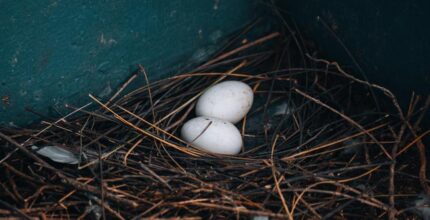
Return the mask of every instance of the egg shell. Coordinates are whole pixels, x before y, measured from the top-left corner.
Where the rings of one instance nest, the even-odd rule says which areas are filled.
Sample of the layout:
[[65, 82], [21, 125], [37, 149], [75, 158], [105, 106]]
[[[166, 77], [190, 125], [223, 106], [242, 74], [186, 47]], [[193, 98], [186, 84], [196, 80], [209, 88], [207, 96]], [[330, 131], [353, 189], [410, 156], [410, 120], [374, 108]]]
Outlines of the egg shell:
[[226, 81], [215, 85], [206, 90], [199, 98], [196, 105], [196, 116], [206, 116], [221, 119], [232, 123], [236, 123], [243, 119], [248, 112], [251, 108], [253, 101], [253, 92], [250, 86], [240, 81]]
[[208, 152], [221, 154], [234, 155], [239, 153], [243, 144], [241, 135], [239, 131], [232, 123], [218, 119], [214, 118], [206, 117], [198, 117], [190, 120], [186, 122], [183, 126], [181, 130], [181, 134], [182, 138], [193, 146], [200, 149]]

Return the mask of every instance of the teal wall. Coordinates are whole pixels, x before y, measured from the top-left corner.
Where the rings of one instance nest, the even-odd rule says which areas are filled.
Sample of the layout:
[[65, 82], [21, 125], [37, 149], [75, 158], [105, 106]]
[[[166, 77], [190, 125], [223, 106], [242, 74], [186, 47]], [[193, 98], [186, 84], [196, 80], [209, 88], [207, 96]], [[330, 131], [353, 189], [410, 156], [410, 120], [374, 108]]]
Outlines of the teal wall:
[[[144, 65], [152, 80], [159, 78], [163, 74], [174, 74], [179, 64], [191, 64], [200, 62], [214, 52], [222, 39], [243, 27], [258, 15], [258, 5], [256, 1], [244, 0], [231, 0], [227, 1], [215, 0], [132, 0], [126, 1], [104, 0], [89, 1], [79, 0], [50, 0], [22, 1], [2, 0], [0, 4], [0, 94], [3, 100], [0, 104], [0, 123], [7, 126], [26, 125], [39, 121], [39, 117], [26, 111], [27, 107], [47, 116], [59, 116], [53, 109], [57, 109], [61, 114], [65, 114], [64, 104], [69, 103], [78, 106], [88, 102], [88, 92], [105, 98], [111, 95], [136, 67], [138, 63]], [[4, 101], [7, 96], [10, 101]]]
[[[226, 37], [238, 30], [260, 14], [262, 6], [258, 4], [259, 0], [156, 0], [133, 0], [125, 1], [103, 0], [88, 1], [78, 0], [53, 0], [25, 1], [0, 0], [0, 97], [0, 124], [10, 126], [39, 122], [40, 118], [24, 109], [30, 108], [44, 115], [58, 117], [56, 110], [65, 115], [64, 103], [78, 106], [88, 102], [88, 92], [107, 99], [130, 74], [138, 63], [144, 65], [152, 80], [174, 73], [184, 65], [192, 65], [203, 60], [212, 54]], [[426, 22], [430, 1], [418, 0], [412, 2], [397, 0], [330, 1], [316, 0], [304, 1], [278, 0], [278, 4], [296, 23], [305, 38], [313, 41], [318, 45], [321, 56], [338, 61], [355, 74], [360, 74], [343, 48], [315, 17], [321, 16], [336, 33], [357, 60], [370, 81], [382, 84], [392, 90], [406, 104], [412, 91], [425, 96], [430, 93], [430, 31]]]

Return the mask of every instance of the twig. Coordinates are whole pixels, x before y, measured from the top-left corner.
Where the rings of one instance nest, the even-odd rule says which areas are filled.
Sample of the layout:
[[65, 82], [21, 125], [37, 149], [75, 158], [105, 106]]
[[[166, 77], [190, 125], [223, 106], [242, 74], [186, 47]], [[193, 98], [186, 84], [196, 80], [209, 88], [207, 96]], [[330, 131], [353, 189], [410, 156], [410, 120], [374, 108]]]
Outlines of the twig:
[[254, 46], [258, 44], [260, 44], [264, 42], [272, 39], [279, 36], [280, 34], [277, 32], [276, 32], [266, 36], [249, 43], [246, 44], [233, 50], [221, 55], [216, 58], [211, 60], [200, 66], [197, 70], [202, 69], [212, 64], [224, 59], [237, 53], [244, 50]]
[[389, 154], [382, 144], [380, 144], [378, 140], [370, 133], [366, 130], [359, 124], [349, 117], [335, 109], [331, 107], [319, 100], [311, 96], [296, 88], [293, 88], [294, 91], [312, 101], [326, 108], [335, 113], [346, 120], [347, 121], [355, 126], [365, 133], [379, 146], [386, 156], [390, 159], [392, 159], [391, 155]]
[[[66, 176], [61, 172], [44, 161], [27, 149], [17, 142], [1, 132], [0, 133], [0, 138], [1, 138], [7, 141], [13, 145], [18, 148], [24, 153], [39, 163], [44, 167], [52, 171], [64, 181], [64, 183], [68, 184], [78, 189], [86, 191], [92, 193], [100, 193], [100, 192], [96, 187], [88, 185], [83, 184], [73, 179]], [[117, 196], [111, 193], [107, 192], [106, 195], [109, 198], [118, 202], [123, 203], [130, 206], [135, 207], [138, 205], [136, 202], [125, 199]]]
[[0, 204], [6, 207], [11, 210], [11, 211], [15, 213], [23, 219], [32, 220], [32, 218], [23, 212], [12, 205], [11, 205], [6, 202], [2, 200], [0, 200]]

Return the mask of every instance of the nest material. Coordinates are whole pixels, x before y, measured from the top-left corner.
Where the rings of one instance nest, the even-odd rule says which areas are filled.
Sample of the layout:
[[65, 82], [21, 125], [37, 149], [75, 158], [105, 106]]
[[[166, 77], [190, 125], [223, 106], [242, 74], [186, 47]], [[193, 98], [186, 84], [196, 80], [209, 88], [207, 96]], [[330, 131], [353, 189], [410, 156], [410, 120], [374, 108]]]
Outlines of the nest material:
[[[337, 64], [314, 58], [291, 46], [287, 37], [274, 33], [249, 43], [240, 43], [190, 72], [150, 83], [142, 67], [107, 101], [91, 96], [93, 103], [77, 108], [70, 106], [72, 113], [55, 121], [43, 121], [43, 126], [30, 129], [2, 129], [1, 139], [0, 216], [30, 218], [36, 217], [55, 218], [112, 218], [127, 219], [180, 217], [190, 219], [203, 219], [267, 217], [275, 219], [307, 219], [332, 218], [337, 219], [402, 217], [414, 215], [411, 199], [426, 189], [425, 167], [418, 168], [418, 157], [423, 164], [423, 144], [420, 139], [427, 134], [420, 130], [419, 123], [426, 108], [417, 97], [413, 97], [407, 113], [402, 112], [394, 96], [384, 88], [358, 79], [343, 71]], [[240, 80], [250, 85], [255, 91], [255, 103], [247, 117], [237, 125], [242, 132], [245, 144], [243, 151], [237, 156], [214, 155], [195, 149], [178, 137], [178, 132], [184, 122], [193, 117], [195, 101], [206, 88], [223, 80]], [[59, 146], [80, 156], [79, 166], [56, 163], [31, 151], [32, 146]], [[144, 78], [147, 84], [131, 92], [124, 92], [130, 83], [140, 77]], [[297, 61], [294, 57], [303, 57]]]

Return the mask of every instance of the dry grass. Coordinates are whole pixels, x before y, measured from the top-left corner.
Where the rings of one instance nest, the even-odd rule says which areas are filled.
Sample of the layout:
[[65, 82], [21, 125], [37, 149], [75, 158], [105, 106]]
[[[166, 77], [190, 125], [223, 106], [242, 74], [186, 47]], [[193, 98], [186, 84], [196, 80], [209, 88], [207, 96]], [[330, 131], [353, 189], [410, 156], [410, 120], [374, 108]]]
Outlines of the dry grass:
[[[109, 100], [102, 100], [90, 94], [93, 103], [78, 108], [68, 105], [72, 113], [58, 120], [27, 129], [2, 128], [0, 135], [2, 148], [0, 165], [3, 174], [0, 178], [0, 216], [27, 218], [82, 219], [93, 217], [126, 219], [155, 218], [177, 218], [190, 219], [249, 218], [253, 216], [267, 216], [277, 219], [330, 219], [406, 217], [412, 215], [409, 201], [427, 187], [426, 170], [415, 165], [419, 154], [422, 165], [425, 152], [416, 150], [429, 131], [422, 131], [417, 123], [428, 106], [414, 96], [406, 113], [401, 112], [394, 95], [384, 88], [355, 78], [344, 71], [337, 64], [308, 56], [305, 64], [294, 59], [298, 49], [288, 44], [288, 37], [274, 33], [240, 46], [241, 37], [231, 44], [236, 46], [225, 51], [192, 71], [150, 83], [147, 74], [141, 66]], [[226, 79], [242, 80], [255, 90], [256, 101], [250, 114], [239, 125], [245, 141], [244, 151], [235, 157], [211, 154], [194, 149], [178, 137], [178, 131], [185, 120], [193, 117], [195, 100], [210, 86]], [[52, 145], [62, 147], [79, 155], [81, 159], [79, 166], [59, 164], [35, 154], [29, 147], [33, 145], [41, 146]], [[144, 85], [126, 93], [129, 84], [144, 77]], [[284, 106], [285, 112], [279, 112], [279, 106]], [[377, 98], [368, 94], [371, 89]]]

